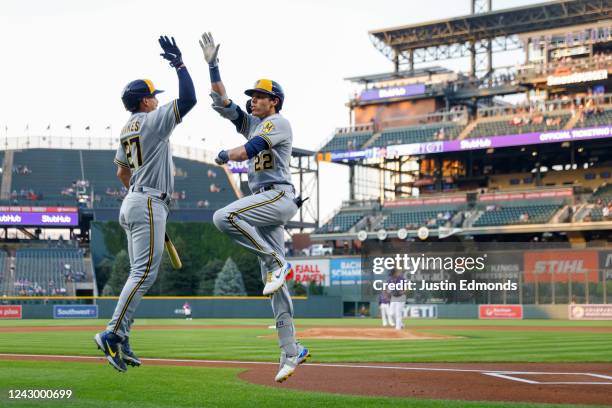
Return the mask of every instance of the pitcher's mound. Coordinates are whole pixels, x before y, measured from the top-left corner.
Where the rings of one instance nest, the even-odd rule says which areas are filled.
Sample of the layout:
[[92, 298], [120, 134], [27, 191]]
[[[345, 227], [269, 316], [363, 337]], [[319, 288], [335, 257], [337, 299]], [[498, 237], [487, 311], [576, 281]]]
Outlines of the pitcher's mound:
[[442, 335], [427, 333], [418, 333], [407, 330], [396, 330], [392, 328], [365, 328], [312, 328], [301, 331], [298, 334], [299, 338], [304, 339], [342, 339], [365, 340], [422, 340], [445, 339], [459, 338], [460, 337]]

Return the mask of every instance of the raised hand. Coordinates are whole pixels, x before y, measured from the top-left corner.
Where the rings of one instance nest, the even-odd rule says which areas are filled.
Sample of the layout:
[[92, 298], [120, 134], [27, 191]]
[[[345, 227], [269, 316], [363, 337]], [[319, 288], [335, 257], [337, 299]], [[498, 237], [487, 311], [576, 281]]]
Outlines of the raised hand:
[[202, 34], [202, 38], [199, 43], [203, 51], [204, 57], [209, 66], [216, 66], [218, 62], [218, 58], [217, 57], [220, 45], [220, 44], [215, 45], [215, 43], [211, 33], [210, 32]]
[[168, 60], [171, 66], [175, 68], [178, 68], [183, 65], [182, 54], [176, 43], [174, 37], [169, 38], [166, 36], [160, 36], [159, 40], [158, 40], [161, 47], [164, 52], [160, 54], [164, 59]]

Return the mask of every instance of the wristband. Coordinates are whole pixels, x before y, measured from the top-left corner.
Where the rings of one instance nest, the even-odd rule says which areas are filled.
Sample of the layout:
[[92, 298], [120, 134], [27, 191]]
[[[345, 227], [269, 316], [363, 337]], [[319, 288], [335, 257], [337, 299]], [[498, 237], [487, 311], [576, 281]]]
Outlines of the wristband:
[[221, 82], [220, 72], [219, 69], [218, 65], [213, 65], [215, 66], [209, 66], [209, 71], [211, 83], [220, 82]]

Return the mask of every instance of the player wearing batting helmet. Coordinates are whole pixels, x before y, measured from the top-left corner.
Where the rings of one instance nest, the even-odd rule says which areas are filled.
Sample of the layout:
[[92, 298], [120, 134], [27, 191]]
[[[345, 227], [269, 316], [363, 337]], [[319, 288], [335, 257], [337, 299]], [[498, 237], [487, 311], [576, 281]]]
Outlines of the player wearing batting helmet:
[[293, 305], [285, 280], [290, 268], [284, 253], [284, 226], [296, 213], [301, 203], [300, 198], [296, 199], [289, 166], [292, 148], [292, 132], [289, 122], [280, 113], [284, 103], [285, 95], [280, 85], [269, 79], [260, 79], [244, 93], [250, 97], [246, 112], [228, 98], [220, 76], [217, 57], [220, 45], [215, 45], [212, 35], [208, 33], [203, 35], [200, 44], [209, 67], [212, 89], [213, 109], [233, 123], [237, 131], [248, 140], [245, 144], [219, 153], [215, 160], [220, 166], [230, 161], [249, 161], [248, 174], [249, 186], [253, 194], [242, 198], [215, 212], [213, 220], [218, 229], [229, 235], [239, 244], [259, 257], [262, 279], [265, 285], [262, 294], [270, 295], [281, 352], [280, 365], [275, 381], [282, 382], [292, 375], [296, 367], [309, 357], [309, 350], [297, 342], [293, 320]]

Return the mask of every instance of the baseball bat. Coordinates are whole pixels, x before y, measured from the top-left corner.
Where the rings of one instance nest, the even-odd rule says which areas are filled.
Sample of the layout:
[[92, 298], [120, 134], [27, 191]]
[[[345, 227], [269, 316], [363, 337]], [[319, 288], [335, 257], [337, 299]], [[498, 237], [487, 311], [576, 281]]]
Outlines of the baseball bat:
[[179, 256], [177, 251], [174, 245], [169, 237], [167, 233], [165, 235], [165, 247], [168, 252], [171, 262], [172, 265], [174, 269], [178, 270], [182, 268], [182, 263]]

